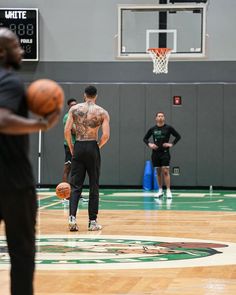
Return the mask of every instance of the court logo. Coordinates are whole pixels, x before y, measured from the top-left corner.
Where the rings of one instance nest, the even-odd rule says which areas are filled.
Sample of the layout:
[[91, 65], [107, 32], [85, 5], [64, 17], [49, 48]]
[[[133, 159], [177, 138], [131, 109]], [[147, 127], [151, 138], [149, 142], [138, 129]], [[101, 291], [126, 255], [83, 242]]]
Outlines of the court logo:
[[[210, 241], [175, 238], [151, 237], [146, 236], [142, 237], [92, 235], [70, 235], [66, 236], [60, 235], [44, 235], [37, 239], [37, 247], [36, 264], [38, 269], [122, 269], [145, 268], [160, 268], [183, 267], [204, 266], [232, 264], [233, 260], [236, 264], [236, 244], [232, 243], [223, 243], [214, 241]], [[0, 237], [0, 269], [9, 268], [9, 257], [7, 253], [7, 245], [4, 237]]]

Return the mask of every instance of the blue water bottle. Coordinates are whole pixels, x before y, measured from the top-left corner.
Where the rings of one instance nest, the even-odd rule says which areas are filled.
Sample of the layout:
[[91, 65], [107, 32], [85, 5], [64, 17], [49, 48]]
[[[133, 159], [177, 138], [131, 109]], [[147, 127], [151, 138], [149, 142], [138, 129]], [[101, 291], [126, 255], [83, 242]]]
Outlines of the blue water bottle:
[[151, 190], [152, 190], [153, 184], [153, 170], [151, 161], [146, 161], [144, 170], [143, 181], [143, 189], [148, 191]]
[[153, 189], [157, 191], [159, 188], [157, 180], [157, 168], [154, 167], [153, 170]]

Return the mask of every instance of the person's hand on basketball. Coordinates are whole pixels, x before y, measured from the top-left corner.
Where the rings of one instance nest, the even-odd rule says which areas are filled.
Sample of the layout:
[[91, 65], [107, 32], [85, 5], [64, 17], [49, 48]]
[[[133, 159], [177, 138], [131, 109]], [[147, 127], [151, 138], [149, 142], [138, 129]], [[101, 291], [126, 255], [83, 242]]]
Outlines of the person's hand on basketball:
[[158, 147], [157, 145], [153, 143], [149, 143], [148, 145], [151, 149], [155, 150], [159, 148]]
[[46, 79], [40, 79], [31, 83], [27, 89], [26, 96], [28, 108], [31, 112], [42, 117], [38, 122], [37, 120], [37, 125], [41, 130], [45, 131], [55, 126], [59, 119], [64, 103], [64, 92], [60, 85], [56, 82], [52, 80]]
[[51, 128], [55, 126], [57, 123], [60, 117], [61, 113], [61, 109], [57, 108], [56, 110], [45, 116], [44, 117], [44, 118], [40, 120], [42, 122], [43, 126], [42, 130], [45, 131], [46, 131]]

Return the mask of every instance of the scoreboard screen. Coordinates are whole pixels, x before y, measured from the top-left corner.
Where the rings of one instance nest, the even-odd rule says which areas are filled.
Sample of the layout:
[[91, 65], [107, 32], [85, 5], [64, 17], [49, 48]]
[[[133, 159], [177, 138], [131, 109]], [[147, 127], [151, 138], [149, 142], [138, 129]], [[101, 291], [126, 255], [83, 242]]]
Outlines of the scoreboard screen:
[[25, 52], [23, 60], [28, 61], [38, 61], [38, 46], [39, 48], [38, 41], [38, 8], [27, 9], [29, 8], [13, 8], [15, 9], [7, 8], [0, 8], [0, 27], [6, 27], [13, 31], [18, 37], [21, 45]]

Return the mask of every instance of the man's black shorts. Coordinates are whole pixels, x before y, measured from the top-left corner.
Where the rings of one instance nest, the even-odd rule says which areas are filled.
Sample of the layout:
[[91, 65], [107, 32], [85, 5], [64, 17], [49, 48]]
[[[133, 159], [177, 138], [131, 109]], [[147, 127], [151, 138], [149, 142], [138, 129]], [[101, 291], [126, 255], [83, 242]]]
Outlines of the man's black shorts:
[[66, 145], [64, 145], [65, 155], [65, 164], [71, 164], [72, 157], [69, 147]]
[[164, 151], [160, 153], [160, 152], [158, 153], [153, 151], [152, 156], [152, 161], [153, 167], [169, 167], [170, 163], [170, 154], [168, 150], [166, 150]]

